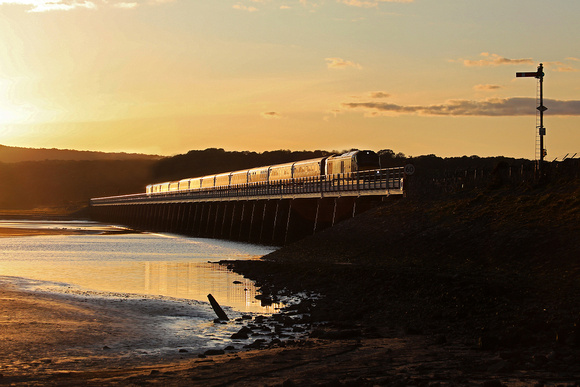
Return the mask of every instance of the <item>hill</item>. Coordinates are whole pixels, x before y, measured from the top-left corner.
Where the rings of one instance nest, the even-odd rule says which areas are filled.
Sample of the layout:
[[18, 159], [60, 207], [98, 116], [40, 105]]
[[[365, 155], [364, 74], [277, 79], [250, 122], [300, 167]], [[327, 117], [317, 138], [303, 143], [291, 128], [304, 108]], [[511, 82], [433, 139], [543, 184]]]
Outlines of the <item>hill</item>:
[[80, 161], [62, 160], [33, 161], [13, 163], [0, 163], [0, 210], [25, 210], [53, 208], [60, 208], [65, 212], [72, 212], [88, 205], [89, 199], [93, 197], [108, 196], [144, 192], [144, 187], [151, 182], [150, 172], [155, 160], [142, 159], [138, 160], [84, 160]]
[[64, 149], [42, 149], [15, 147], [0, 145], [0, 162], [7, 163], [13, 163], [27, 161], [62, 160], [125, 160], [148, 159], [156, 160], [161, 158], [161, 156], [130, 153], [112, 153], [92, 151], [83, 151]]

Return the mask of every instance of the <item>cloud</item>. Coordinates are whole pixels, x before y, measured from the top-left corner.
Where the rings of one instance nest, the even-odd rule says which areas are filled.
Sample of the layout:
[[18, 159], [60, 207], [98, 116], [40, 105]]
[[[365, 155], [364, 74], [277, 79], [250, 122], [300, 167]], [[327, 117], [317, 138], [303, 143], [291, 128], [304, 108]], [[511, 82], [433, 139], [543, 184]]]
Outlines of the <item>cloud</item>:
[[[532, 98], [513, 97], [504, 99], [496, 98], [479, 101], [463, 100], [450, 100], [443, 104], [422, 106], [418, 105], [404, 106], [395, 104], [375, 102], [351, 103], [343, 103], [342, 106], [351, 109], [362, 109], [366, 111], [371, 115], [388, 115], [389, 113], [402, 114], [435, 115], [433, 116], [511, 116], [536, 115], [536, 100]], [[552, 115], [573, 116], [580, 116], [580, 100], [564, 100], [544, 99], [544, 105], [549, 108], [546, 114]]]
[[279, 119], [283, 117], [277, 112], [271, 111], [269, 112], [265, 112], [261, 113], [261, 115], [263, 118], [270, 119]]
[[142, 5], [154, 5], [166, 3], [174, 1], [175, 0], [141, 0], [130, 2], [119, 0], [98, 0], [92, 1], [86, 0], [82, 1], [72, 0], [0, 0], [0, 6], [5, 5], [17, 5], [24, 6], [28, 8], [27, 12], [32, 12], [67, 11], [78, 9], [98, 9], [102, 7], [109, 7], [125, 9], [132, 9]]
[[511, 59], [500, 56], [496, 54], [490, 54], [485, 52], [480, 54], [485, 59], [475, 60], [456, 60], [462, 62], [465, 66], [470, 67], [496, 66], [507, 65], [532, 64], [535, 64], [531, 58], [517, 59]]
[[240, 4], [235, 4], [237, 5], [233, 5], [233, 8], [238, 10], [242, 10], [250, 12], [255, 12], [259, 10], [255, 7], [251, 6], [247, 6]]
[[378, 92], [371, 92], [370, 94], [370, 98], [377, 99], [383, 98], [387, 98], [390, 97], [390, 94], [380, 91], [376, 91]]
[[132, 9], [137, 7], [138, 5], [138, 4], [134, 2], [131, 3], [125, 2], [121, 3], [119, 3], [114, 5], [114, 7], [118, 8], [127, 9]]
[[325, 58], [327, 65], [328, 68], [344, 69], [348, 67], [354, 67], [352, 68], [362, 69], [362, 66], [359, 64], [339, 58], [335, 57], [331, 58]]
[[[556, 61], [552, 62], [545, 62], [543, 63], [545, 67], [553, 71], [560, 72], [576, 72], [580, 71], [580, 70], [575, 68], [572, 66], [559, 61]], [[567, 60], [573, 60], [576, 58], [567, 58]]]
[[376, 8], [381, 3], [387, 2], [406, 3], [410, 3], [415, 1], [413, 0], [338, 0], [339, 3], [345, 4], [349, 6], [352, 6], [366, 8]]
[[90, 1], [55, 0], [0, 0], [0, 6], [5, 5], [21, 5], [29, 8], [27, 12], [36, 12], [59, 11], [68, 11], [77, 8], [94, 9], [98, 7], [94, 2]]
[[476, 85], [472, 88], [475, 90], [482, 91], [489, 91], [496, 90], [501, 88], [503, 87], [498, 85], [484, 84], [478, 84], [480, 85]]

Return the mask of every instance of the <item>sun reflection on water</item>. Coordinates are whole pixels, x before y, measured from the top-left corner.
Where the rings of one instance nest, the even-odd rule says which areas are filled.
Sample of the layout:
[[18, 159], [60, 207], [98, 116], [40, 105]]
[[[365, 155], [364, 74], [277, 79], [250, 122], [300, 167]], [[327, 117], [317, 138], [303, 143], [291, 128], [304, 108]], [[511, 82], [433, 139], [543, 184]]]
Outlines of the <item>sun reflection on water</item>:
[[[138, 234], [104, 235], [91, 234], [87, 235], [67, 235], [0, 238], [0, 275], [52, 282], [52, 289], [71, 287], [89, 291], [159, 296], [208, 302], [207, 295], [211, 293], [222, 306], [230, 307], [242, 313], [273, 313], [278, 305], [263, 306], [255, 297], [258, 292], [253, 282], [214, 262], [219, 260], [242, 259], [254, 259], [274, 249], [267, 247], [207, 239], [178, 237], [172, 235]], [[103, 227], [97, 224], [86, 225], [75, 223], [73, 227]], [[35, 227], [31, 222], [26, 222], [25, 227]], [[54, 282], [63, 284], [55, 288]], [[50, 227], [67, 227], [53, 224]], [[47, 227], [45, 222], [38, 227]], [[9, 226], [14, 227], [14, 221]]]

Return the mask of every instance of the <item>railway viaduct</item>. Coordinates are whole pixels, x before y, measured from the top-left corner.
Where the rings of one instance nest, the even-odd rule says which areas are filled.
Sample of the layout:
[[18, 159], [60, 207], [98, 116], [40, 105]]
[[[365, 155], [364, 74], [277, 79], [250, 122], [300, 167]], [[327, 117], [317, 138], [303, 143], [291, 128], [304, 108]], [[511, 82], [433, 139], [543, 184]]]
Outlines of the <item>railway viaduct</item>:
[[284, 245], [308, 236], [367, 210], [376, 202], [393, 195], [403, 195], [405, 191], [405, 168], [399, 167], [337, 175], [283, 180], [268, 184], [264, 183], [244, 184], [210, 189], [149, 195], [145, 193], [140, 194], [95, 198], [90, 201], [91, 217], [96, 220], [124, 225], [140, 230], [175, 233], [191, 236], [224, 239], [271, 245]]

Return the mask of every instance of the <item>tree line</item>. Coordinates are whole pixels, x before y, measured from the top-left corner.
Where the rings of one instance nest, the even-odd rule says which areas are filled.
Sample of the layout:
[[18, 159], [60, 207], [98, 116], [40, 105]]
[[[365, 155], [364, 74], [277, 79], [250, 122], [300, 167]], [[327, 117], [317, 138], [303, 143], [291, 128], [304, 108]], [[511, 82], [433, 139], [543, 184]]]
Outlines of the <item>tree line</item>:
[[[316, 150], [310, 151], [275, 150], [260, 153], [248, 151], [226, 151], [218, 147], [202, 150], [193, 150], [188, 153], [160, 159], [110, 160], [52, 160], [9, 163], [0, 163], [0, 210], [29, 209], [51, 207], [80, 207], [88, 205], [89, 198], [138, 193], [144, 192], [146, 184], [200, 176], [321, 157], [344, 152]], [[513, 164], [525, 161], [507, 158], [480, 158], [476, 156], [466, 156], [458, 158], [442, 158], [432, 155], [409, 157], [385, 148], [378, 152], [383, 167], [403, 166], [408, 163], [413, 163], [418, 171], [426, 171], [492, 167], [500, 162]]]

